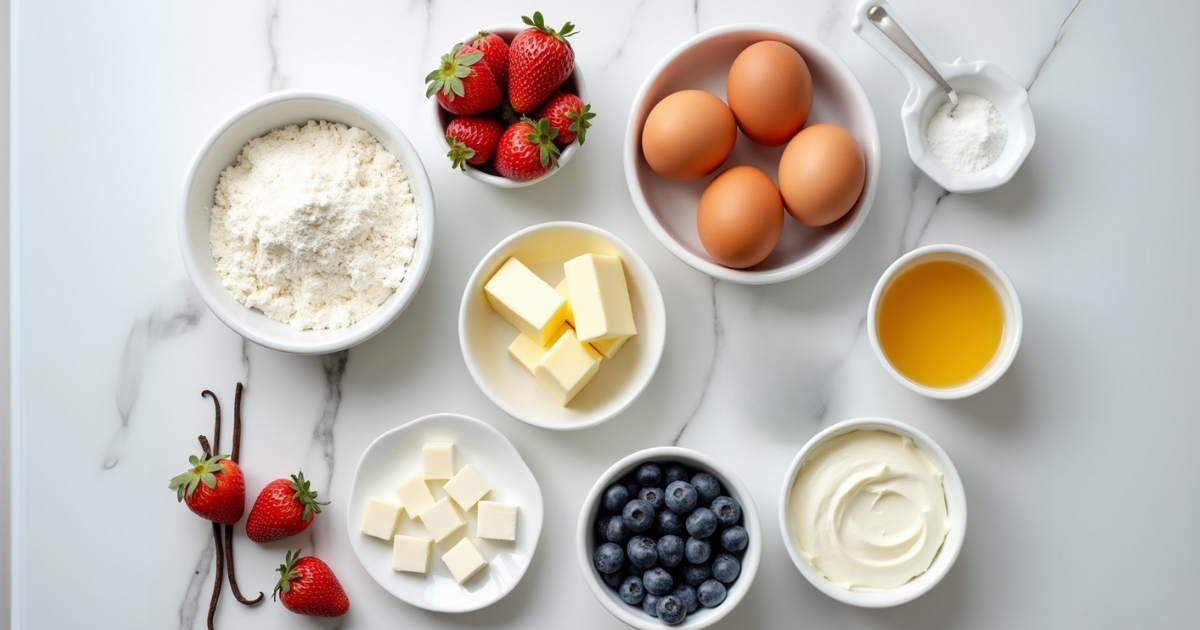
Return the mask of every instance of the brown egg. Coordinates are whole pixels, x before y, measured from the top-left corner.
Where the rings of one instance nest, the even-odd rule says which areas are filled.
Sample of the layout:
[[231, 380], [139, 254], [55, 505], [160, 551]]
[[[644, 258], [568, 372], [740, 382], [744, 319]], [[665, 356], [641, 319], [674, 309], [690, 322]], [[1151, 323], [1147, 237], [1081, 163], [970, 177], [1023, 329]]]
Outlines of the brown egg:
[[689, 180], [701, 178], [715, 171], [728, 157], [733, 149], [737, 132], [734, 116], [724, 102], [710, 93], [699, 90], [684, 90], [669, 95], [657, 103], [648, 116], [643, 127], [641, 142], [643, 154], [652, 169], [661, 176], [677, 180]]
[[866, 171], [865, 160], [859, 145], [853, 136], [841, 127], [830, 124], [816, 124], [804, 129], [794, 137], [785, 149], [781, 158], [778, 171], [779, 187], [786, 209], [795, 219], [808, 226], [825, 226], [841, 218], [855, 205], [863, 189]]
[[701, 197], [697, 219], [701, 243], [714, 261], [724, 266], [740, 269], [754, 266], [768, 257], [778, 242], [783, 229], [784, 215], [781, 197], [772, 180], [762, 171], [750, 166], [735, 166], [719, 174], [708, 186]]
[[813, 94], [812, 78], [807, 64], [798, 52], [789, 45], [775, 41], [762, 41], [748, 47], [740, 53], [731, 66], [727, 79], [727, 96], [730, 107], [742, 132], [753, 141], [770, 146], [780, 146], [789, 141], [804, 125], [811, 110]]

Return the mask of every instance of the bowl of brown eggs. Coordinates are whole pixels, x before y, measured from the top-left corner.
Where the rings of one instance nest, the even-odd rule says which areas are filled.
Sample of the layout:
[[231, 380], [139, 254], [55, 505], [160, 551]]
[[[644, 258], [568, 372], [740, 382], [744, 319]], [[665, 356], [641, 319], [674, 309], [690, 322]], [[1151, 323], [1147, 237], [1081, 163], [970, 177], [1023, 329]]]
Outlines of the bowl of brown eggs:
[[682, 43], [652, 70], [634, 99], [625, 137], [624, 166], [631, 197], [648, 228], [673, 255], [696, 269], [718, 279], [747, 284], [767, 284], [792, 279], [819, 267], [843, 248], [863, 224], [876, 193], [880, 158], [878, 130], [869, 99], [854, 73], [827, 46], [771, 25], [737, 24], [706, 31]]

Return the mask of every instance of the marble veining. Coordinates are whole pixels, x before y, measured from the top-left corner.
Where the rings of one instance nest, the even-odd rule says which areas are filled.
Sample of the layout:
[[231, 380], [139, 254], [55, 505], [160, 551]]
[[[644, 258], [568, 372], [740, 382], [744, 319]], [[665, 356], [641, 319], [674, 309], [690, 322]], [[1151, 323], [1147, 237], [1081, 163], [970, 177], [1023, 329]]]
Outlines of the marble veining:
[[200, 609], [200, 602], [205, 593], [211, 590], [211, 583], [208, 579], [215, 564], [215, 544], [212, 536], [208, 536], [199, 558], [195, 564], [184, 595], [183, 601], [179, 608], [179, 630], [189, 630], [193, 627]]
[[721, 282], [715, 278], [710, 278], [710, 289], [713, 318], [712, 332], [713, 336], [713, 351], [709, 365], [704, 377], [702, 387], [695, 405], [685, 419], [671, 442], [671, 446], [678, 446], [687, 428], [703, 407], [710, 390], [716, 368], [724, 342], [724, 331], [718, 306], [717, 293], [717, 287]]
[[284, 89], [287, 85], [287, 79], [280, 70], [280, 65], [278, 45], [278, 36], [280, 0], [268, 0], [267, 7], [268, 20], [266, 42], [270, 60], [270, 70], [268, 84], [268, 92]]
[[[345, 374], [349, 351], [345, 350], [339, 352], [321, 356], [320, 360], [325, 379], [325, 390], [321, 415], [313, 430], [307, 462], [319, 464], [318, 470], [323, 470], [324, 479], [306, 472], [314, 487], [319, 488], [322, 495], [329, 497], [335, 466], [335, 449], [334, 430], [342, 400], [341, 382]], [[315, 532], [310, 532], [312, 539], [310, 547], [315, 549]], [[314, 466], [309, 466], [305, 468], [311, 471]], [[315, 454], [316, 462], [312, 461]]]
[[1037, 80], [1046, 64], [1055, 51], [1065, 35], [1066, 27], [1071, 18], [1082, 2], [1082, 0], [1077, 0], [1061, 23], [1050, 48], [1037, 66], [1029, 83], [1025, 86], [1027, 91], [1032, 88], [1033, 85]]

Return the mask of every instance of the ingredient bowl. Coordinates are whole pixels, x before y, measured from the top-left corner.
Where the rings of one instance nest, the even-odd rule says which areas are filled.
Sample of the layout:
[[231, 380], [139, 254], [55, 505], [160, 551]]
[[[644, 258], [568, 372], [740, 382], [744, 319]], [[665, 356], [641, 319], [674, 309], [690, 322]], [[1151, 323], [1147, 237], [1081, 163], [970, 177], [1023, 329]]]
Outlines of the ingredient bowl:
[[[796, 278], [824, 264], [847, 244], [864, 222], [876, 194], [880, 156], [880, 144], [874, 115], [867, 95], [849, 67], [827, 46], [768, 24], [738, 24], [705, 31], [680, 44], [650, 72], [634, 100], [625, 136], [624, 165], [629, 192], [646, 226], [671, 253], [690, 266], [717, 279], [747, 284], [768, 284]], [[812, 75], [813, 101], [806, 127], [816, 123], [834, 123], [849, 131], [863, 150], [866, 166], [866, 180], [859, 201], [838, 221], [820, 228], [806, 227], [787, 216], [780, 241], [768, 258], [749, 269], [732, 269], [714, 263], [700, 242], [697, 226], [697, 210], [702, 193], [713, 176], [694, 181], [672, 181], [658, 175], [650, 168], [641, 151], [642, 126], [653, 107], [663, 98], [682, 89], [703, 89], [725, 100], [726, 77], [735, 57], [748, 46], [763, 40], [781, 41], [793, 47], [804, 59]], [[784, 147], [764, 147], [751, 142], [740, 131], [732, 154], [717, 172], [741, 164], [753, 165], [774, 178]]]
[[[631, 247], [610, 233], [590, 225], [570, 222], [554, 222], [531, 226], [504, 239], [483, 258], [468, 281], [462, 299], [459, 316], [459, 338], [464, 360], [476, 384], [498, 407], [515, 418], [532, 425], [555, 430], [574, 430], [593, 426], [613, 417], [633, 403], [652, 379], [662, 356], [665, 340], [665, 307], [660, 289], [649, 267]], [[519, 333], [492, 308], [482, 287], [509, 257], [515, 257], [553, 287], [564, 277], [562, 263], [586, 253], [619, 256], [623, 262], [637, 332], [611, 360], [604, 359], [597, 374], [567, 406], [559, 405], [506, 350]]]
[[[813, 586], [830, 597], [845, 603], [866, 608], [891, 607], [911, 601], [932, 589], [949, 571], [961, 550], [965, 534], [967, 506], [961, 478], [947, 454], [929, 437], [907, 424], [883, 418], [863, 418], [843, 421], [826, 428], [809, 440], [797, 454], [785, 476], [780, 495], [779, 524], [785, 546], [796, 567]], [[949, 526], [944, 542], [926, 571], [900, 586], [884, 590], [851, 590], [830, 581], [806, 559], [798, 541], [795, 525], [789, 517], [791, 511], [791, 491], [802, 468], [815, 448], [826, 441], [857, 430], [879, 430], [910, 438], [943, 473], [942, 484], [945, 496]]]
[[[431, 185], [417, 152], [405, 136], [387, 117], [360, 103], [332, 94], [290, 90], [271, 93], [240, 108], [214, 130], [196, 154], [184, 183], [184, 195], [179, 227], [180, 247], [188, 274], [205, 304], [224, 323], [246, 339], [273, 349], [300, 354], [323, 354], [345, 349], [367, 340], [387, 327], [412, 301], [422, 283], [431, 261], [434, 238], [434, 200]], [[209, 236], [214, 194], [221, 171], [233, 164], [247, 142], [289, 124], [303, 125], [310, 120], [323, 120], [360, 128], [368, 132], [389, 152], [397, 158], [407, 177], [417, 210], [418, 233], [412, 260], [403, 281], [393, 294], [369, 314], [351, 325], [340, 329], [300, 330], [270, 318], [258, 310], [245, 307], [225, 288], [213, 257]]]
[[[731, 470], [706, 454], [680, 447], [653, 447], [629, 455], [617, 462], [602, 474], [583, 501], [577, 528], [577, 556], [585, 581], [595, 597], [613, 616], [629, 626], [643, 630], [661, 630], [668, 627], [686, 628], [696, 630], [716, 624], [733, 610], [748, 592], [754, 580], [762, 554], [762, 528], [756, 508], [749, 490]], [[602, 582], [593, 563], [593, 554], [597, 546], [597, 534], [595, 522], [600, 512], [602, 496], [607, 487], [635, 471], [642, 463], [677, 462], [691, 468], [709, 472], [717, 478], [727, 494], [741, 505], [743, 524], [750, 539], [741, 559], [741, 571], [736, 580], [729, 584], [725, 601], [713, 608], [699, 607], [677, 626], [667, 626], [659, 620], [646, 614], [642, 609], [625, 603], [616, 591]]]

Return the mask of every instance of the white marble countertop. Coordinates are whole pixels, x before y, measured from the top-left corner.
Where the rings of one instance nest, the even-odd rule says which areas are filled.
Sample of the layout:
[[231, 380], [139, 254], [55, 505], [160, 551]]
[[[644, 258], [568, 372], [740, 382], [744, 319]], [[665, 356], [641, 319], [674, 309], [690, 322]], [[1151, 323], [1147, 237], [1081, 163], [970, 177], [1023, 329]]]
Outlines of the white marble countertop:
[[[16, 2], [15, 24], [13, 590], [13, 628], [202, 628], [211, 582], [210, 526], [177, 504], [165, 485], [210, 426], [211, 407], [198, 393], [212, 387], [230, 404], [235, 382], [246, 382], [244, 453], [251, 496], [268, 480], [302, 468], [332, 505], [308, 536], [263, 547], [237, 538], [238, 571], [243, 590], [270, 590], [284, 549], [298, 544], [328, 560], [351, 595], [353, 611], [338, 623], [300, 619], [273, 602], [248, 610], [224, 595], [217, 627], [295, 628], [622, 627], [587, 592], [574, 557], [575, 525], [583, 495], [600, 473], [621, 456], [647, 446], [675, 443], [707, 452], [732, 467], [750, 487], [764, 523], [764, 561], [749, 595], [727, 620], [727, 627], [998, 628], [1198, 627], [1200, 608], [1190, 604], [1200, 552], [1196, 413], [1187, 401], [1197, 375], [1200, 187], [1196, 187], [1200, 4], [1176, 2], [894, 0], [894, 6], [935, 56], [990, 59], [1031, 90], [1038, 144], [1012, 183], [986, 194], [947, 195], [913, 167], [905, 152], [898, 115], [906, 89], [902, 76], [847, 28], [848, 1], [563, 2], [541, 7], [555, 24], [570, 19], [583, 31], [573, 41], [599, 116], [586, 148], [552, 181], [524, 190], [496, 191], [449, 170], [430, 130], [420, 80], [451, 41], [483, 25], [511, 22], [539, 7], [529, 2], [246, 2]], [[324, 89], [359, 99], [392, 117], [420, 150], [437, 192], [438, 229], [433, 266], [415, 302], [389, 330], [346, 354], [305, 359], [246, 344], [199, 304], [181, 264], [175, 230], [184, 169], [210, 129], [239, 105], [272, 89]], [[672, 257], [642, 226], [624, 185], [620, 149], [629, 103], [652, 64], [695, 31], [740, 21], [770, 21], [826, 42], [856, 71], [876, 109], [883, 150], [882, 182], [871, 215], [850, 245], [822, 269], [791, 282], [761, 288], [715, 283]], [[554, 218], [593, 222], [630, 242], [650, 264], [665, 293], [669, 330], [664, 361], [645, 395], [623, 415], [594, 429], [564, 434], [529, 427], [501, 413], [472, 383], [459, 352], [455, 321], [462, 288], [474, 265], [494, 243], [522, 227]], [[531, 569], [510, 597], [483, 611], [461, 615], [432, 614], [399, 602], [373, 583], [350, 552], [343, 509], [358, 457], [375, 436], [410, 419], [442, 410], [490, 422], [513, 441], [540, 480], [547, 507], [543, 536]], [[971, 514], [964, 550], [948, 579], [919, 601], [890, 610], [860, 610], [835, 602], [806, 583], [785, 554], [775, 518], [782, 475], [799, 447], [824, 425], [865, 414], [901, 419], [928, 433], [950, 453], [964, 480]], [[917, 246], [942, 241], [972, 246], [998, 261], [1019, 289], [1025, 313], [1024, 346], [1007, 376], [983, 394], [956, 403], [924, 399], [893, 381], [875, 361], [862, 328], [874, 281], [893, 259]]]

